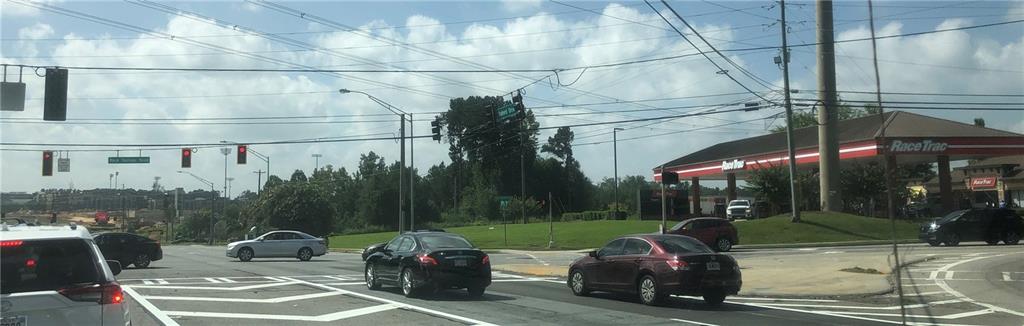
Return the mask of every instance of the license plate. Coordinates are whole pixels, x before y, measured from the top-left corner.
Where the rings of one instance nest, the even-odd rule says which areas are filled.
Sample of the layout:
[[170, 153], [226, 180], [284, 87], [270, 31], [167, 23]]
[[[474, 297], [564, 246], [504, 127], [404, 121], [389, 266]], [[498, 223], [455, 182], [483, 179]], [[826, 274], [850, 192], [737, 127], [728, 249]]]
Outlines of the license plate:
[[27, 316], [15, 316], [11, 317], [3, 317], [0, 321], [0, 326], [27, 326]]
[[720, 270], [720, 264], [717, 262], [708, 262], [707, 265], [707, 270], [710, 271], [716, 271]]
[[453, 262], [454, 266], [459, 267], [466, 267], [468, 264], [467, 260], [463, 260], [461, 259], [459, 260], [454, 260]]

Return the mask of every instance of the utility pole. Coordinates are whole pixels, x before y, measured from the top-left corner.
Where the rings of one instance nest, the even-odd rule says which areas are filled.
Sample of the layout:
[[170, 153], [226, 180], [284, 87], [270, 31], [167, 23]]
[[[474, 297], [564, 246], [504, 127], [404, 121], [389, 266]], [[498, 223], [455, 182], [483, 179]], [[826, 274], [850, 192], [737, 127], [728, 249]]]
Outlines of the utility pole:
[[405, 158], [405, 114], [403, 113], [399, 115], [400, 117], [400, 146], [399, 189], [399, 202], [398, 206], [399, 214], [399, 235], [405, 231], [404, 216], [404, 180]]
[[416, 138], [411, 136], [416, 135], [416, 131], [413, 127], [413, 114], [409, 114], [409, 136], [410, 134], [409, 143], [409, 230], [416, 231]]
[[549, 198], [547, 204], [549, 208], [549, 238], [548, 249], [552, 248], [554, 244], [553, 231], [553, 207], [552, 194], [553, 193], [549, 192]]
[[791, 201], [791, 222], [795, 223], [801, 221], [797, 187], [795, 181], [796, 175], [796, 165], [795, 148], [793, 132], [793, 116], [791, 100], [789, 77], [789, 53], [787, 39], [787, 34], [786, 9], [784, 0], [780, 0], [781, 16], [782, 48], [781, 61], [783, 69], [784, 83], [784, 94], [785, 109], [787, 124], [786, 129], [788, 153], [788, 160]]
[[313, 171], [314, 172], [309, 175], [312, 177], [312, 174], [316, 172], [319, 168], [319, 158], [322, 157], [322, 154], [312, 154], [312, 156], [315, 160], [315, 167]]
[[[893, 263], [893, 269], [895, 272], [896, 287], [900, 309], [902, 323], [906, 325], [906, 309], [903, 301], [904, 295], [902, 288], [902, 273], [898, 248], [895, 217], [896, 213], [894, 188], [893, 171], [895, 168], [895, 157], [891, 155], [890, 151], [886, 147], [885, 154], [885, 174], [887, 193], [887, 202], [889, 219], [891, 228]], [[868, 0], [869, 18], [869, 22], [871, 30], [871, 35], [873, 58], [873, 63], [876, 82], [876, 98], [879, 111], [879, 118], [881, 121], [881, 139], [885, 140], [885, 125], [881, 94], [880, 79], [878, 64], [873, 9], [873, 0]]]
[[224, 156], [224, 176], [223, 191], [224, 191], [223, 195], [227, 197], [228, 190], [227, 192], [228, 182], [227, 172], [228, 162], [228, 156], [231, 152], [230, 148], [221, 148], [221, 152]]
[[618, 203], [619, 178], [617, 172], [617, 131], [625, 130], [621, 128], [613, 128], [613, 155], [614, 177], [614, 198], [613, 196], [614, 210], [616, 215], [616, 219], [618, 217], [619, 207]]
[[233, 177], [229, 177], [225, 180], [227, 180], [227, 189], [226, 198], [229, 199], [230, 199], [231, 195], [231, 186], [234, 179]]
[[818, 58], [817, 62], [819, 99], [823, 105], [822, 109], [818, 113], [818, 124], [820, 187], [821, 211], [840, 211], [839, 174], [838, 132], [837, 128], [838, 112], [835, 63], [833, 15], [832, 1], [824, 0], [816, 0], [816, 15], [818, 25], [817, 34], [817, 50]]
[[[662, 180], [661, 185], [661, 196], [662, 218], [662, 222], [660, 226], [661, 230], [660, 230], [663, 235], [666, 231], [667, 211], [666, 201], [665, 186], [665, 180]], [[662, 165], [660, 171], [664, 176], [664, 165]]]
[[520, 133], [521, 142], [520, 151], [520, 158], [521, 180], [521, 198], [520, 202], [521, 210], [521, 215], [522, 223], [526, 224], [525, 210], [526, 204], [525, 206], [526, 201], [525, 192], [526, 188], [525, 183], [525, 159], [524, 161], [525, 153], [525, 119], [522, 119], [520, 125], [521, 128]]
[[260, 195], [261, 191], [262, 180], [261, 179], [263, 173], [266, 173], [262, 170], [252, 171], [258, 175], [257, 190], [258, 197]]

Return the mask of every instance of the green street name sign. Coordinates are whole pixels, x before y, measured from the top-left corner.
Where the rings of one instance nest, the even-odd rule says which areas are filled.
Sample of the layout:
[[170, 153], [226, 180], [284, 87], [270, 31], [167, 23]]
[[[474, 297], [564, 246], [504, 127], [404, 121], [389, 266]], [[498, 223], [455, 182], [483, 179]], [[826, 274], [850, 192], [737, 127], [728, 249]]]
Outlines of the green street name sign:
[[150, 163], [150, 157], [108, 157], [108, 164], [146, 164]]
[[497, 121], [506, 121], [514, 117], [517, 113], [515, 106], [512, 102], [506, 101], [503, 105], [496, 110]]

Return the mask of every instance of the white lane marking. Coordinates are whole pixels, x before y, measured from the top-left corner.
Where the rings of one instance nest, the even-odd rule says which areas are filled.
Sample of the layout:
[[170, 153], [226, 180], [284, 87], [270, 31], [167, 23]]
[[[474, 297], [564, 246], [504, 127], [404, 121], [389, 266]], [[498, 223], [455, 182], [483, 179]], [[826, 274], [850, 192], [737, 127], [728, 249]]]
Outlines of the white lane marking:
[[[843, 309], [872, 310], [899, 310], [901, 306], [886, 306], [882, 307], [862, 306], [827, 305], [801, 304], [768, 303], [764, 303], [763, 305], [771, 306], [790, 307], [803, 307], [820, 308]], [[949, 300], [944, 300], [921, 304], [908, 305], [904, 305], [904, 308], [920, 308], [937, 305], [956, 303], [963, 302], [967, 302], [967, 300], [961, 299], [951, 299]]]
[[284, 320], [296, 321], [319, 322], [328, 322], [370, 314], [399, 308], [399, 306], [394, 304], [383, 304], [380, 305], [332, 313], [316, 316], [286, 315], [258, 314], [236, 313], [204, 312], [178, 311], [167, 311], [167, 315], [197, 317], [221, 318], [244, 319]]
[[260, 299], [231, 298], [217, 297], [196, 297], [174, 296], [145, 296], [146, 299], [151, 300], [191, 301], [227, 302], [260, 303], [278, 303], [301, 300], [339, 295], [343, 295], [343, 293], [337, 292], [320, 292], [311, 294], [297, 295], [284, 297]]
[[[824, 312], [812, 310], [797, 309], [793, 308], [777, 307], [756, 303], [749, 303], [730, 301], [725, 301], [725, 303], [750, 306], [755, 307], [803, 313], [828, 316], [869, 321], [891, 324], [902, 324], [902, 322], [873, 318], [843, 315], [829, 312]], [[911, 326], [911, 323], [906, 324]]]
[[901, 285], [904, 287], [915, 287], [934, 286], [938, 286], [938, 284], [930, 283], [915, 283], [911, 284], [905, 283]]
[[339, 286], [358, 285], [364, 285], [367, 283], [361, 282], [339, 282], [337, 283], [324, 283], [322, 284], [329, 285]]
[[816, 248], [799, 248], [795, 250], [799, 251], [813, 251], [818, 249]]
[[217, 278], [217, 280], [219, 280], [225, 283], [237, 283], [237, 281], [227, 278]]
[[207, 281], [211, 283], [222, 283], [222, 281], [212, 278], [203, 278]]
[[693, 321], [676, 318], [671, 318], [670, 320], [681, 322], [694, 325], [701, 326], [717, 326], [719, 325]]
[[[976, 301], [949, 286], [944, 280], [935, 280], [936, 285], [937, 285], [945, 291], [951, 294], [955, 297], [960, 298], [977, 305], [997, 311], [1024, 317], [1024, 312], [1020, 312], [986, 303]], [[1000, 255], [984, 256], [980, 256], [946, 265], [939, 269], [941, 271], [946, 271], [958, 265], [978, 260], [1009, 255], [1012, 254], [998, 254]]]
[[522, 276], [512, 274], [508, 274], [498, 271], [492, 271], [492, 278], [525, 278]]
[[945, 274], [944, 279], [949, 280], [950, 280], [954, 278], [954, 272], [952, 271], [945, 271]]
[[351, 278], [339, 276], [322, 276], [325, 278], [331, 279], [339, 281], [350, 281], [353, 279]]
[[143, 284], [149, 285], [150, 284], [155, 284], [152, 281], [148, 280], [143, 280]]
[[845, 253], [842, 251], [826, 251], [821, 254], [838, 254]]
[[[230, 277], [233, 279], [261, 279], [269, 277], [279, 277], [306, 278], [313, 278], [327, 276], [346, 276], [361, 277], [361, 274], [343, 275], [331, 274], [333, 275], [287, 275], [265, 276], [248, 276]], [[162, 278], [168, 280], [200, 280], [205, 278], [203, 277], [180, 277], [176, 278]], [[145, 279], [125, 279], [117, 279], [120, 281], [141, 281]]]
[[149, 314], [160, 322], [164, 326], [180, 326], [179, 324], [170, 318], [167, 314], [156, 307], [142, 296], [135, 291], [131, 286], [122, 286], [122, 291], [127, 294], [143, 307]]
[[939, 294], [949, 294], [944, 291], [930, 291], [932, 292], [912, 293], [904, 293], [904, 296], [923, 296]]
[[[909, 318], [932, 319], [957, 319], [994, 313], [994, 311], [990, 309], [982, 309], [984, 310], [973, 311], [954, 314], [938, 316], [928, 315], [905, 315]], [[826, 312], [847, 315], [859, 315], [868, 316], [891, 317], [901, 317], [901, 315], [897, 313], [883, 313], [861, 312], [830, 311], [829, 311]]]
[[968, 254], [965, 256], [971, 257], [975, 257], [985, 254], [985, 253], [981, 252], [983, 253], [974, 253]]
[[526, 252], [522, 253], [528, 256], [546, 266], [550, 266], [550, 264], [534, 255], [529, 253], [524, 253]]
[[1011, 277], [1009, 272], [1002, 272], [1002, 279], [1005, 281], [1012, 281]]
[[284, 280], [276, 277], [273, 277], [267, 276], [266, 279], [277, 282], [284, 282]]
[[241, 291], [259, 288], [263, 288], [299, 284], [298, 280], [293, 282], [268, 283], [234, 287], [221, 287], [199, 286], [188, 286], [166, 285], [151, 285], [133, 286], [137, 288], [172, 289], [201, 290], [210, 290], [233, 291]]
[[416, 306], [409, 304], [387, 299], [350, 291], [345, 290], [338, 288], [316, 283], [289, 278], [285, 277], [284, 279], [305, 284], [310, 286], [328, 290], [341, 292], [351, 296], [358, 297], [383, 303], [395, 305], [399, 308], [417, 311], [423, 313], [452, 320], [459, 321], [476, 325], [487, 326], [497, 326], [497, 325], [469, 318], [451, 314], [423, 307]]
[[797, 299], [775, 298], [770, 298], [748, 297], [732, 297], [733, 300], [742, 300], [765, 301], [782, 301], [805, 302], [839, 302], [838, 300], [820, 299]]
[[169, 282], [167, 280], [163, 279], [156, 279], [157, 284], [169, 284]]
[[928, 280], [933, 280], [937, 279], [939, 271], [932, 271], [929, 275]]

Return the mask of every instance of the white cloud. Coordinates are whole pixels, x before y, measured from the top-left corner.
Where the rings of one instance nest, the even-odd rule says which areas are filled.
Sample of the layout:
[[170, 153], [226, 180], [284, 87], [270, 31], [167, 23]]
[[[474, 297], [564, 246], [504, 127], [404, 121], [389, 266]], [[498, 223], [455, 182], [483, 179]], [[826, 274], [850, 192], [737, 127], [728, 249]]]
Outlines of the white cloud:
[[539, 8], [543, 1], [541, 0], [502, 0], [502, 8], [507, 11], [515, 13], [529, 10]]
[[37, 23], [29, 27], [25, 27], [18, 30], [18, 37], [24, 39], [38, 39], [50, 37], [54, 34], [54, 30], [50, 25], [41, 23]]

